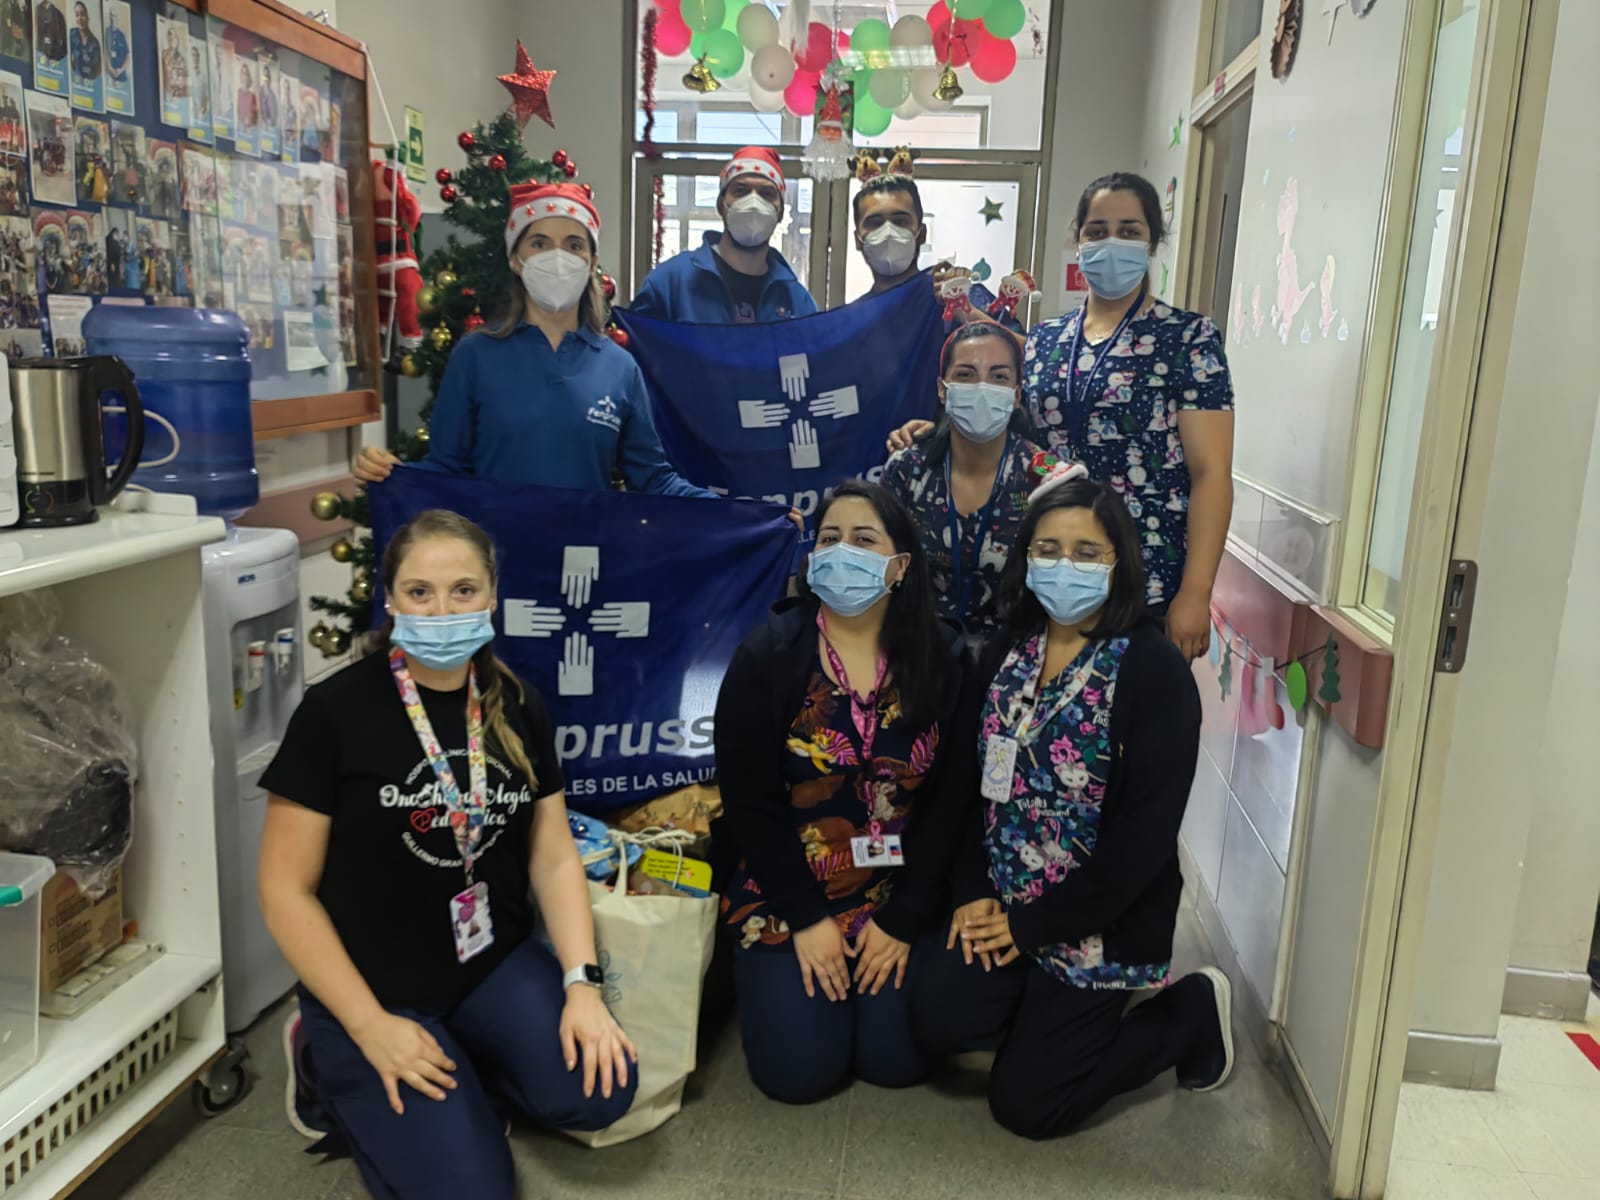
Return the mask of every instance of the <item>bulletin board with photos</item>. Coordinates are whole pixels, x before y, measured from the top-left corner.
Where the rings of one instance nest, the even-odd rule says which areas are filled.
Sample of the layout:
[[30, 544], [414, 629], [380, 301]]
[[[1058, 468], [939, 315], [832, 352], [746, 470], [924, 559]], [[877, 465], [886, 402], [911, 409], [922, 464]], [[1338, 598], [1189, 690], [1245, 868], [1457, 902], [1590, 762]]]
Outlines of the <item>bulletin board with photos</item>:
[[82, 319], [96, 303], [219, 308], [235, 311], [249, 327], [257, 434], [266, 436], [356, 423], [377, 417], [379, 361], [364, 62], [359, 44], [270, 0], [0, 0], [0, 345], [10, 357], [83, 355]]

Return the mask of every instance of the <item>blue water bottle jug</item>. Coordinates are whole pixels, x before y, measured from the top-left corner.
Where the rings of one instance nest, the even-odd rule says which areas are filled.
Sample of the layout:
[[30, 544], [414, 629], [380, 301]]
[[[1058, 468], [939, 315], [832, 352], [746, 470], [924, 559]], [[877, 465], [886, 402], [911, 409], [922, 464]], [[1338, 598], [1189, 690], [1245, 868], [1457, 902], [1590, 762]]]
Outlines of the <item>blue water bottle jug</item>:
[[[247, 326], [231, 311], [99, 304], [85, 315], [83, 329], [88, 355], [116, 355], [132, 370], [149, 420], [144, 458], [148, 465], [135, 472], [133, 481], [155, 491], [194, 495], [200, 513], [234, 520], [259, 501], [259, 479], [254, 455]], [[164, 458], [173, 446], [158, 417], [171, 423], [179, 442], [175, 456]]]

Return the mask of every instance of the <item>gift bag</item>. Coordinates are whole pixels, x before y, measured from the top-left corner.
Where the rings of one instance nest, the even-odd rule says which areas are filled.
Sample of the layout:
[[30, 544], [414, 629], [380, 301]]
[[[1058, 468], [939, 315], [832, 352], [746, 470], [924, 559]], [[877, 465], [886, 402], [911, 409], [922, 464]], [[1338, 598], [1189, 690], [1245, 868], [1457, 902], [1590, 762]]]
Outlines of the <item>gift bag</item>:
[[[605, 977], [602, 997], [638, 1051], [636, 1097], [628, 1113], [608, 1128], [594, 1132], [567, 1131], [570, 1136], [595, 1148], [616, 1144], [650, 1133], [679, 1111], [686, 1079], [695, 1067], [702, 982], [713, 952], [716, 898], [628, 894], [627, 871], [622, 871], [614, 890], [590, 883], [599, 963]], [[634, 835], [612, 831], [620, 847], [635, 845], [680, 851], [689, 836], [680, 831], [645, 831]]]

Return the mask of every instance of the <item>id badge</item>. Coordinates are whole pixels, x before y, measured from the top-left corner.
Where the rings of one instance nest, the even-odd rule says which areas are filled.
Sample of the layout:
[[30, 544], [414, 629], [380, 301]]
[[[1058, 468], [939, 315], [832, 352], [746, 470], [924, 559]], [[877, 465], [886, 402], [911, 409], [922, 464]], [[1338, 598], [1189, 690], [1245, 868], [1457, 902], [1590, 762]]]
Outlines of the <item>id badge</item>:
[[852, 838], [851, 842], [854, 865], [859, 868], [888, 868], [904, 866], [904, 861], [900, 835], [885, 835], [880, 837], [860, 836]]
[[1017, 742], [1013, 738], [996, 735], [990, 737], [986, 743], [984, 764], [982, 773], [981, 794], [987, 800], [998, 803], [1007, 801], [1011, 797], [1018, 750]]
[[450, 901], [451, 921], [458, 961], [463, 963], [479, 954], [493, 943], [493, 931], [486, 883], [479, 882], [455, 896]]

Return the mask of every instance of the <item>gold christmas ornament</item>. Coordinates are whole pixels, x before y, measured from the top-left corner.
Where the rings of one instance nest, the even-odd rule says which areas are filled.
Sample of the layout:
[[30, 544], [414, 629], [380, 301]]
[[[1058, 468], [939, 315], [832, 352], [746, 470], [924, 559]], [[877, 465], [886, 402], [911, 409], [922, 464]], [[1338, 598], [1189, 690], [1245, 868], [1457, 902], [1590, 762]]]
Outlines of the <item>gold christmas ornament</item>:
[[435, 287], [442, 292], [452, 288], [458, 283], [458, 277], [453, 270], [446, 268], [438, 273], [434, 281]]
[[318, 621], [307, 634], [307, 639], [313, 647], [326, 653], [326, 640], [330, 630], [324, 623]]
[[370, 573], [364, 570], [357, 572], [354, 578], [349, 593], [352, 599], [359, 604], [369, 603], [373, 598], [373, 582]]
[[428, 427], [423, 425], [416, 430], [415, 437], [420, 446], [425, 447], [429, 444], [430, 438]]
[[340, 514], [341, 508], [341, 498], [337, 493], [326, 491], [315, 494], [311, 502], [310, 509], [315, 518], [322, 521], [330, 521], [337, 518]]
[[417, 294], [416, 304], [419, 315], [426, 316], [433, 314], [437, 308], [439, 300], [438, 290], [432, 286], [424, 286]]
[[328, 657], [337, 657], [347, 652], [350, 646], [351, 636], [348, 631], [341, 629], [329, 629], [322, 650]]
[[347, 538], [339, 537], [330, 548], [330, 554], [334, 561], [341, 563], [348, 563], [352, 559], [354, 552], [354, 546]]
[[449, 348], [453, 339], [452, 331], [446, 326], [441, 325], [434, 328], [429, 335], [430, 344], [434, 350], [442, 352]]
[[702, 56], [682, 78], [683, 85], [698, 93], [706, 94], [719, 90], [722, 85], [709, 68], [706, 57]]
[[424, 373], [421, 366], [413, 354], [405, 354], [400, 361], [400, 369], [402, 374], [409, 378], [418, 378]]
[[934, 98], [942, 102], [952, 102], [960, 98], [965, 93], [952, 66], [946, 64], [939, 81], [933, 92]]

